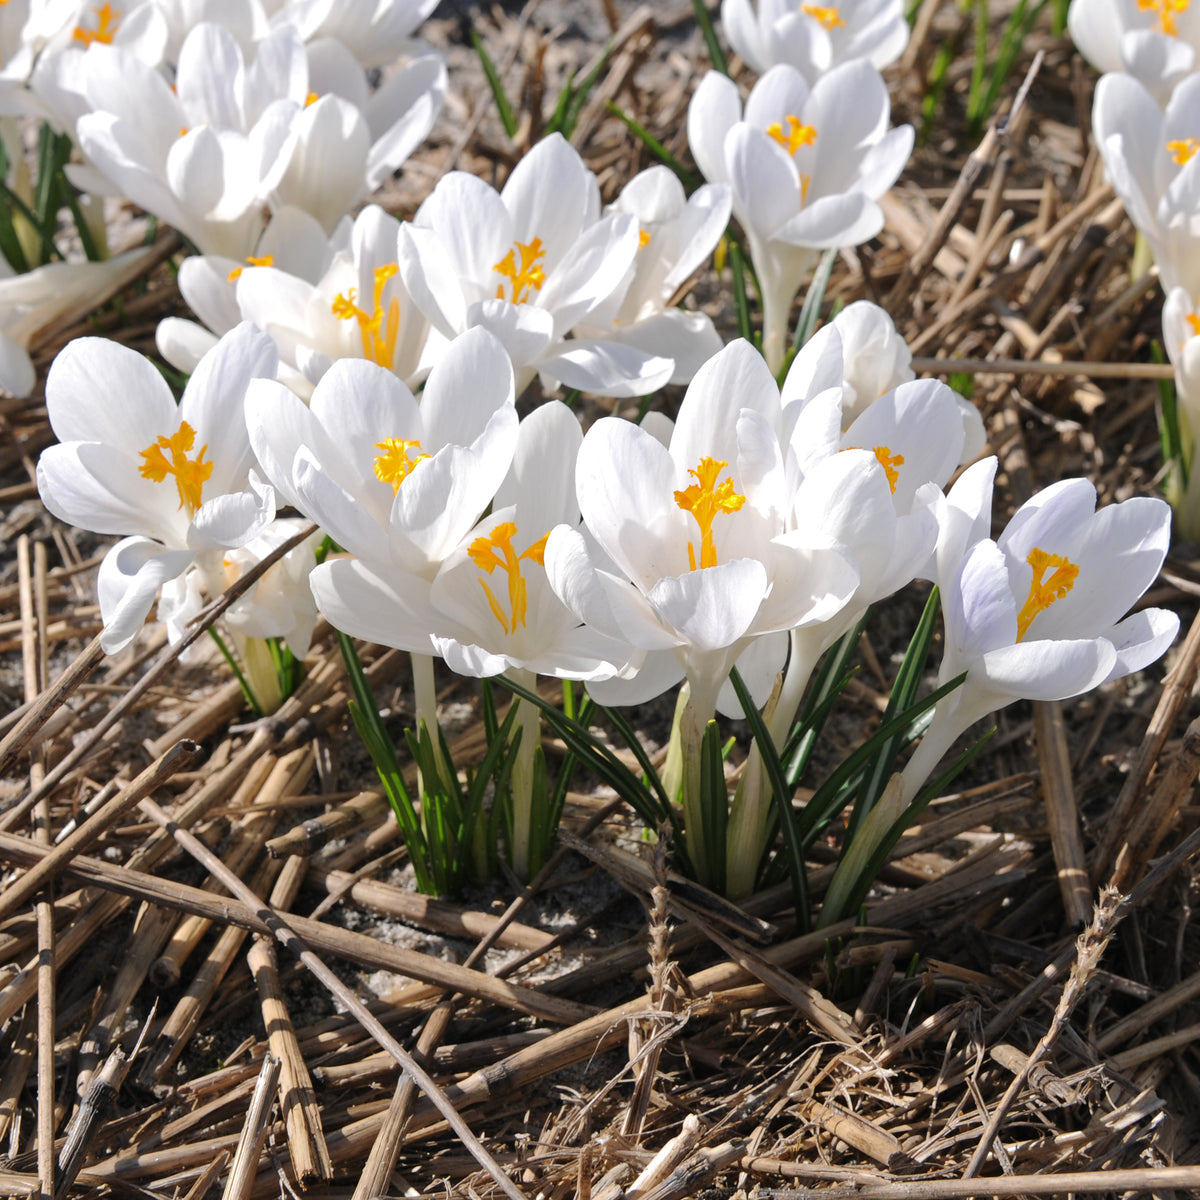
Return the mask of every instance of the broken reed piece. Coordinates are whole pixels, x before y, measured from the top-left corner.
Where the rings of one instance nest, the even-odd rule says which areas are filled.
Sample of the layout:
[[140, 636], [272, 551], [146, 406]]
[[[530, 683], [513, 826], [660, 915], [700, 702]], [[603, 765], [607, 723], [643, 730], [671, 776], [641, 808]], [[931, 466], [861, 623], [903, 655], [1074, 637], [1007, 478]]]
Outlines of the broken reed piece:
[[10, 916], [27, 902], [42, 888], [62, 874], [73, 859], [115, 826], [122, 817], [153, 791], [198, 755], [200, 748], [195, 742], [181, 741], [154, 763], [148, 767], [66, 839], [51, 850], [34, 866], [0, 893], [0, 921]]
[[268, 1052], [264, 1058], [242, 1129], [239, 1141], [222, 1196], [222, 1200], [249, 1200], [270, 1126], [270, 1118], [276, 1094], [281, 1065], [279, 1058]]

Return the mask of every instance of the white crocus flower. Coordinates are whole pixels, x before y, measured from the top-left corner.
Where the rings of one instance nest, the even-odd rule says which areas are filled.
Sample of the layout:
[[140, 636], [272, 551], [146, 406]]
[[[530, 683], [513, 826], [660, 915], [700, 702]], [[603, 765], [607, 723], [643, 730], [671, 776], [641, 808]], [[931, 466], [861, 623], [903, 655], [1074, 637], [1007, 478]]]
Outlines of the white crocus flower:
[[[335, 360], [343, 358], [368, 358], [413, 385], [421, 375], [421, 356], [430, 327], [405, 290], [397, 266], [400, 223], [377, 206], [367, 206], [352, 224], [347, 217], [329, 239], [316, 220], [292, 208], [281, 211], [268, 227], [255, 253], [244, 265], [219, 256], [193, 256], [180, 269], [180, 292], [209, 328], [218, 331], [241, 319], [252, 321], [273, 337], [281, 356], [281, 381], [306, 398]], [[160, 324], [156, 340], [165, 357], [182, 370], [211, 334], [192, 323], [174, 317]]]
[[1109, 176], [1133, 223], [1145, 237], [1157, 263], [1165, 291], [1181, 286], [1194, 296], [1200, 293], [1200, 157], [1200, 72], [1187, 77], [1175, 89], [1164, 113], [1146, 87], [1128, 75], [1105, 75], [1097, 85], [1093, 106], [1093, 130]]
[[996, 542], [985, 538], [969, 548], [951, 577], [943, 581], [942, 606], [947, 638], [938, 683], [946, 683], [965, 671], [966, 681], [936, 706], [932, 722], [908, 764], [860, 828], [830, 887], [822, 917], [823, 924], [840, 916], [874, 850], [917, 797], [923, 784], [960, 734], [986, 714], [1019, 699], [1058, 700], [1069, 698], [1148, 666], [1164, 654], [1178, 632], [1179, 616], [1163, 609], [1146, 609], [1129, 616], [1124, 615], [1156, 578], [1169, 545], [1170, 509], [1161, 499], [1138, 497], [1096, 511], [1096, 491], [1089, 481], [1075, 478], [1050, 486], [1020, 508]]
[[887, 131], [890, 109], [887, 90], [877, 70], [864, 60], [842, 64], [819, 79], [811, 89], [797, 70], [784, 64], [773, 68], [755, 85], [743, 111], [736, 85], [728, 77], [712, 71], [703, 79], [688, 108], [688, 136], [693, 155], [708, 181], [731, 184], [734, 213], [742, 226], [762, 293], [764, 316], [764, 353], [772, 370], [778, 371], [783, 361], [789, 313], [793, 299], [821, 249], [856, 245], [875, 236], [885, 223], [877, 199], [893, 185], [911, 150], [914, 134], [910, 125]]
[[800, 71], [810, 83], [840, 63], [858, 58], [866, 59], [879, 70], [898, 60], [907, 45], [910, 31], [901, 0], [846, 0], [830, 5], [789, 0], [722, 0], [721, 20], [732, 47], [755, 72], [761, 75], [777, 64], [787, 64]]
[[[507, 672], [525, 687], [536, 690], [536, 674], [576, 679], [604, 679], [627, 669], [632, 651], [624, 641], [584, 627], [552, 590], [544, 566], [544, 549], [552, 527], [578, 525], [579, 511], [575, 496], [575, 462], [582, 435], [577, 418], [562, 403], [552, 401], [537, 408], [521, 423], [512, 467], [497, 492], [489, 514], [473, 527], [447, 558], [429, 588], [429, 610], [421, 611], [410, 603], [426, 582], [400, 567], [379, 568], [354, 559], [336, 559], [317, 568], [311, 580], [322, 613], [340, 630], [378, 643], [421, 652], [430, 646], [457, 673], [484, 678]], [[523, 735], [513, 770], [513, 835], [510, 848], [514, 870], [523, 878], [528, 877], [535, 752], [540, 744], [540, 713], [530, 701], [520, 700], [517, 721]]]
[[437, 0], [324, 0], [287, 0], [273, 15], [272, 22], [294, 24], [308, 43], [323, 38], [335, 39], [347, 48], [364, 68], [384, 67], [412, 48], [412, 34], [437, 6]]
[[429, 583], [493, 498], [511, 463], [519, 422], [514, 408], [511, 365], [500, 344], [483, 330], [471, 330], [454, 341], [430, 374], [419, 402], [395, 375], [367, 359], [343, 359], [333, 365], [313, 391], [310, 406], [276, 381], [257, 381], [246, 398], [247, 424], [258, 461], [283, 498], [320, 525], [344, 549], [369, 564], [398, 565]]
[[1082, 55], [1101, 73], [1121, 73], [1134, 77], [1148, 89], [1160, 106], [1167, 103], [1175, 86], [1188, 74], [1196, 69], [1196, 51], [1200, 44], [1200, 9], [1189, 0], [1072, 0], [1068, 14], [1068, 31]]
[[639, 251], [638, 220], [625, 212], [601, 216], [598, 184], [576, 151], [557, 133], [538, 143], [514, 168], [501, 193], [472, 175], [456, 171], [444, 176], [401, 235], [400, 269], [405, 285], [436, 331], [448, 339], [475, 325], [485, 327], [501, 341], [515, 365], [518, 395], [538, 372], [567, 386], [611, 396], [642, 395], [657, 389], [672, 376], [672, 360], [611, 339], [566, 337], [620, 289]]
[[99, 572], [99, 596], [104, 629], [102, 644], [110, 654], [128, 644], [143, 623], [160, 586], [182, 574], [199, 554], [246, 545], [274, 518], [274, 493], [256, 477], [243, 412], [244, 398], [251, 379], [274, 375], [276, 355], [270, 339], [247, 323], [226, 336], [200, 363], [178, 406], [159, 371], [141, 355], [108, 339], [88, 338], [72, 341], [54, 361], [46, 385], [47, 411], [59, 443], [43, 452], [38, 464], [38, 487], [46, 507], [62, 520], [97, 533], [126, 536], [107, 553]]
[[[640, 674], [628, 682], [593, 683], [588, 688], [601, 702], [630, 703], [656, 694], [686, 677], [690, 698], [680, 724], [684, 756], [684, 811], [689, 858], [703, 879], [709, 867], [699, 797], [699, 746], [731, 668], [737, 661], [759, 703], [766, 698], [784, 655], [783, 631], [826, 621], [842, 608], [858, 583], [857, 574], [842, 552], [813, 528], [792, 528], [785, 466], [779, 443], [781, 416], [778, 388], [760, 355], [744, 341], [733, 342], [701, 368], [687, 391], [667, 447], [638, 425], [614, 418], [601, 419], [588, 431], [579, 454], [576, 483], [584, 529], [561, 527], [552, 532], [544, 558], [554, 589], [577, 616], [598, 631], [622, 639], [648, 656]], [[744, 652], [762, 639], [767, 653], [744, 657]]]
[[81, 148], [98, 170], [136, 203], [178, 228], [203, 252], [223, 254], [238, 260], [252, 252], [264, 226], [261, 194], [265, 173], [274, 166], [304, 97], [304, 51], [294, 33], [282, 33], [247, 67], [234, 37], [218, 25], [204, 24], [191, 31], [181, 51], [174, 91], [158, 72], [114, 46], [91, 46], [83, 63], [84, 89], [92, 111], [80, 117], [75, 128]]
[[264, 194], [274, 209], [291, 204], [313, 214], [329, 232], [348, 210], [392, 175], [424, 140], [443, 105], [447, 87], [446, 65], [440, 56], [429, 51], [390, 74], [376, 91], [370, 92], [362, 69], [347, 49], [329, 38], [306, 47], [307, 94], [300, 103], [292, 102], [288, 136], [263, 184]]
[[714, 251], [728, 224], [731, 208], [730, 190], [724, 185], [702, 185], [689, 199], [675, 174], [664, 166], [654, 166], [633, 177], [608, 211], [628, 213], [638, 220], [639, 247], [625, 284], [575, 328], [576, 336], [604, 338], [625, 342], [647, 352], [673, 358], [675, 367], [670, 383], [688, 384], [701, 364], [722, 348], [721, 340], [708, 315], [671, 306], [680, 291]]
[[[316, 285], [329, 270], [339, 254], [350, 259], [353, 224], [347, 216], [330, 237], [316, 219], [296, 208], [284, 207], [271, 218], [253, 254], [240, 261], [219, 255], [190, 255], [179, 265], [178, 280], [181, 295], [201, 323], [173, 317], [161, 320], [156, 331], [156, 345], [160, 354], [177, 369], [190, 374], [200, 358], [217, 339], [243, 319], [237, 300], [238, 283], [245, 270], [272, 266], [293, 279]], [[305, 343], [303, 336], [291, 344], [282, 336], [275, 341], [290, 363], [294, 357], [292, 345]], [[290, 375], [283, 381], [307, 393], [311, 385]], [[269, 331], [271, 322], [260, 322]]]

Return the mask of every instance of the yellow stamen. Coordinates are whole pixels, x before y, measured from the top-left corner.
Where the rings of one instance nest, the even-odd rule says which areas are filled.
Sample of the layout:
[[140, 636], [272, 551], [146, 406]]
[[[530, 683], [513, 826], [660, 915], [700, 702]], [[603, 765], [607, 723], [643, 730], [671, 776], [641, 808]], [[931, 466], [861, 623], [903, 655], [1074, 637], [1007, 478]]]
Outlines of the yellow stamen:
[[651, 239], [651, 233], [644, 228], [639, 231], [639, 250], [650, 243]]
[[[273, 266], [273, 255], [267, 255], [258, 257], [254, 256], [247, 256], [245, 261], [247, 266], [258, 267], [266, 267]], [[231, 270], [227, 278], [227, 282], [234, 283], [241, 275], [244, 268], [240, 265]]]
[[1186, 320], [1192, 332], [1192, 336], [1200, 336], [1200, 300], [1198, 300], [1197, 310], [1186, 314]]
[[1185, 166], [1200, 148], [1200, 139], [1189, 137], [1190, 138], [1173, 140], [1166, 142], [1166, 148], [1178, 166]]
[[122, 13], [114, 10], [107, 1], [93, 10], [97, 17], [97, 27], [93, 29], [86, 29], [78, 25], [73, 32], [73, 38], [87, 45], [94, 43], [111, 44], [117, 31]]
[[815, 127], [802, 124], [798, 117], [788, 113], [785, 118], [788, 127], [786, 134], [782, 122], [775, 122], [768, 126], [766, 132], [792, 156], [800, 147], [814, 144], [818, 136]]
[[[536, 237], [529, 243], [515, 242], [515, 249], [510, 249], [502, 260], [495, 264], [493, 270], [509, 279], [511, 284], [511, 302], [518, 304], [527, 302], [529, 289], [540, 290], [545, 282], [545, 271], [538, 263], [546, 255], [540, 237]], [[504, 299], [504, 283], [497, 285], [496, 299]], [[519, 251], [520, 267], [516, 263], [516, 255]]]
[[468, 547], [468, 554], [479, 569], [489, 575], [499, 567], [508, 577], [509, 614], [507, 614], [486, 581], [481, 578], [479, 582], [485, 593], [490, 609], [507, 634], [511, 634], [519, 627], [526, 627], [527, 605], [527, 583], [522, 574], [520, 564], [524, 559], [544, 567], [544, 553], [549, 531], [518, 556], [511, 542], [518, 532], [514, 522], [501, 522], [488, 535], [475, 538]]
[[387, 438], [375, 444], [375, 448], [381, 452], [374, 460], [374, 474], [381, 482], [392, 483], [394, 496], [398, 492], [401, 485], [419, 462], [430, 457], [421, 447], [420, 441], [416, 439]]
[[884, 470], [892, 493], [895, 493], [898, 480], [898, 472], [897, 467], [904, 464], [905, 460], [903, 454], [891, 455], [889, 446], [881, 445], [873, 448], [873, 452]]
[[314, 91], [309, 91], [306, 96], [304, 107], [308, 107], [315, 103], [319, 98], [319, 94]]
[[828, 31], [832, 31], [835, 27], [843, 27], [847, 24], [841, 17], [838, 7], [825, 7], [815, 4], [806, 3], [801, 5], [801, 11], [805, 14], [811, 16]]
[[178, 431], [169, 437], [159, 436], [156, 441], [139, 453], [144, 461], [140, 468], [140, 476], [160, 484], [170, 475], [174, 475], [181, 508], [186, 510], [189, 520], [202, 504], [202, 488], [213, 472], [214, 463], [204, 461], [207, 445], [202, 446], [194, 461], [186, 456], [195, 443], [195, 430], [184, 420]]
[[375, 269], [373, 307], [370, 314], [355, 304], [356, 289], [350, 289], [346, 294], [338, 293], [330, 307], [334, 316], [341, 320], [356, 319], [359, 323], [364, 357], [388, 369], [392, 368], [400, 319], [399, 300], [393, 297], [386, 310], [386, 326], [382, 297], [388, 281], [398, 273], [398, 264], [390, 263]]
[[811, 175], [803, 175], [800, 176], [801, 190], [801, 201], [803, 206], [807, 200], [807, 195], [811, 181]]
[[[1017, 642], [1023, 639], [1035, 617], [1071, 591], [1079, 574], [1079, 567], [1063, 556], [1048, 554], [1035, 546], [1026, 559], [1033, 571], [1029, 595], [1017, 619], [1018, 628]], [[1043, 582], [1046, 572], [1053, 567], [1053, 574]]]
[[[684, 489], [674, 491], [674, 499], [678, 507], [692, 514], [700, 528], [701, 538], [699, 566], [703, 568], [719, 565], [712, 530], [713, 521], [721, 513], [732, 513], [741, 509], [747, 497], [735, 492], [732, 480], [726, 479], [718, 484], [718, 478], [728, 463], [705, 456], [689, 474], [697, 481]], [[695, 546], [689, 541], [688, 550], [690, 569], [697, 569]]]
[[1190, 0], [1138, 0], [1138, 10], [1154, 12], [1158, 19], [1160, 33], [1170, 36], [1177, 36], [1176, 16], [1188, 9]]

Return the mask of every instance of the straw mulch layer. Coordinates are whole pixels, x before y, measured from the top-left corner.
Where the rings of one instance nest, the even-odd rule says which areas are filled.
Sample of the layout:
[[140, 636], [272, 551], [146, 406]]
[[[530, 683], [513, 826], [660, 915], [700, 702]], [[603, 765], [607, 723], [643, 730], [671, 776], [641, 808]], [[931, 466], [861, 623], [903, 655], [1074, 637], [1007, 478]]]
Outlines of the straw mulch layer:
[[[0, 1193], [32, 1196], [56, 1159], [59, 1195], [199, 1197], [536, 1196], [605, 1200], [747, 1195], [930, 1199], [976, 1195], [1195, 1194], [1200, 1187], [1197, 936], [1192, 926], [1200, 726], [1188, 726], [1200, 641], [1194, 627], [1162, 667], [1070, 705], [1015, 706], [959, 793], [938, 801], [898, 846], [861, 924], [798, 936], [783, 888], [730, 913], [629, 850], [638, 832], [621, 804], [577, 777], [560, 855], [527, 892], [502, 884], [462, 905], [423, 899], [405, 885], [403, 855], [347, 716], [347, 682], [328, 628], [320, 630], [301, 689], [275, 717], [252, 725], [218, 661], [182, 665], [152, 630], [116, 660], [99, 654], [92, 574], [104, 546], [48, 519], [35, 495], [34, 461], [52, 437], [40, 397], [1, 402], [0, 855], [8, 874], [0, 903]], [[886, 305], [928, 372], [971, 386], [1001, 465], [999, 496], [1009, 508], [1062, 475], [1088, 474], [1107, 501], [1154, 490], [1159, 460], [1149, 351], [1160, 301], [1154, 278], [1128, 282], [1133, 235], [1087, 136], [1091, 80], [1066, 43], [1036, 34], [1024, 48], [1005, 105], [1039, 49], [1046, 52], [1022, 107], [972, 149], [960, 131], [968, 58], [955, 63], [930, 134], [887, 203], [889, 227], [873, 246], [840, 257], [826, 303], [868, 296]], [[690, 7], [535, 3], [473, 14], [525, 115], [517, 148], [501, 137], [458, 21], [433, 21], [429, 33], [450, 55], [459, 96], [388, 202], [408, 216], [440, 172], [455, 165], [499, 181], [532, 138], [568, 69], [586, 67], [610, 18], [618, 44], [575, 136], [609, 196], [649, 158], [603, 105], [613, 98], [681, 156], [687, 98], [705, 63]], [[43, 338], [41, 367], [70, 336], [99, 331], [148, 350], [157, 318], [180, 308], [166, 261], [179, 247], [168, 233], [152, 273]], [[875, 727], [915, 600], [867, 627], [850, 715], [830, 730], [839, 756]], [[890, 72], [898, 119], [921, 121], [922, 82], [938, 43], [971, 32], [953, 4], [925, 0], [906, 59]], [[398, 734], [409, 714], [405, 656], [367, 647], [370, 676]], [[445, 710], [462, 763], [482, 752], [473, 685], [446, 680]], [[1200, 568], [1178, 547], [1148, 603], [1178, 605], [1190, 627]], [[708, 276], [695, 291], [733, 336], [728, 285]], [[661, 706], [638, 717], [657, 743], [667, 721]], [[829, 878], [814, 861], [813, 892]]]

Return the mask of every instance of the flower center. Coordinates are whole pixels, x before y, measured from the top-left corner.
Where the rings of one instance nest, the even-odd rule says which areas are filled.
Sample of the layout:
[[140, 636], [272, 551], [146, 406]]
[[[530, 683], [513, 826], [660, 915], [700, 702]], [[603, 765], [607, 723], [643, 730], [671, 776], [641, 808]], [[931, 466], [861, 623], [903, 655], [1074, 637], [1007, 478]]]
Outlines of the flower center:
[[1200, 139], [1189, 137], [1190, 138], [1173, 140], [1166, 142], [1166, 148], [1177, 165], [1182, 167], [1188, 163], [1200, 147]]
[[375, 268], [373, 308], [369, 313], [355, 304], [356, 289], [350, 289], [346, 294], [338, 293], [331, 306], [334, 316], [342, 320], [356, 319], [359, 324], [364, 357], [388, 369], [392, 368], [400, 319], [400, 307], [398, 299], [392, 298], [385, 312], [382, 301], [387, 282], [399, 272], [396, 262]]
[[1200, 336], [1200, 300], [1198, 300], [1197, 309], [1186, 314], [1186, 320], [1192, 332], [1192, 336]]
[[814, 144], [817, 138], [817, 132], [814, 126], [802, 124], [798, 117], [792, 114], [787, 114], [785, 120], [787, 128], [785, 133], [784, 122], [775, 122], [768, 126], [766, 131], [769, 137], [777, 141], [790, 155], [794, 155], [800, 147]]
[[[245, 260], [246, 265], [253, 267], [268, 267], [273, 266], [273, 255], [267, 255], [258, 257], [252, 256], [247, 256]], [[240, 265], [231, 270], [227, 278], [227, 282], [234, 283], [241, 275], [244, 268]]]
[[832, 31], [835, 27], [844, 27], [847, 23], [841, 18], [839, 8], [832, 6], [826, 7], [815, 4], [806, 3], [801, 5], [801, 11], [813, 18], [828, 31]]
[[[1036, 616], [1072, 590], [1079, 573], [1079, 567], [1063, 556], [1048, 554], [1035, 546], [1027, 557], [1027, 561], [1034, 571], [1029, 595], [1017, 618], [1018, 629], [1017, 638], [1018, 643], [1024, 638]], [[1047, 580], [1046, 573], [1052, 568], [1053, 572]]]
[[303, 105], [306, 108], [312, 105], [320, 98], [318, 93], [314, 91], [308, 91]]
[[649, 230], [642, 228], [639, 232], [639, 249], [643, 248], [649, 244], [652, 236]]
[[[699, 564], [701, 568], [716, 566], [718, 562], [712, 528], [715, 518], [722, 513], [732, 513], [741, 509], [747, 499], [744, 495], [736, 493], [731, 478], [717, 483], [722, 470], [727, 466], [727, 462], [706, 456], [700, 460], [696, 469], [687, 472], [697, 481], [684, 489], [674, 491], [674, 499], [679, 508], [693, 515], [701, 532]], [[689, 541], [688, 550], [690, 570], [697, 569], [695, 545]]]
[[[545, 280], [544, 270], [539, 264], [545, 255], [542, 240], [538, 236], [528, 243], [516, 242], [513, 248], [508, 251], [504, 258], [493, 266], [493, 270], [510, 280], [511, 303], [518, 304], [528, 302], [530, 289], [541, 290]], [[497, 285], [496, 299], [504, 299], [504, 283]], [[516, 261], [519, 253], [519, 267]]]
[[195, 432], [188, 422], [182, 421], [178, 431], [169, 437], [159, 436], [156, 441], [139, 453], [143, 460], [139, 472], [142, 477], [161, 484], [169, 475], [174, 476], [181, 508], [186, 510], [190, 520], [202, 504], [202, 488], [213, 472], [214, 463], [204, 461], [207, 445], [202, 446], [194, 461], [187, 457], [195, 442]]
[[1190, 0], [1138, 0], [1138, 10], [1154, 12], [1157, 17], [1160, 32], [1169, 36], [1177, 36], [1176, 16], [1188, 9]]
[[374, 472], [377, 479], [392, 485], [394, 495], [398, 493], [400, 486], [419, 462], [431, 456], [423, 451], [418, 439], [388, 438], [374, 445], [381, 453], [374, 459]]
[[544, 567], [544, 554], [549, 531], [518, 556], [512, 544], [518, 528], [514, 522], [501, 522], [488, 535], [475, 538], [468, 547], [468, 553], [479, 570], [490, 576], [498, 567], [507, 575], [509, 610], [507, 614], [485, 579], [480, 578], [479, 582], [485, 593], [490, 609], [507, 634], [514, 633], [517, 628], [526, 626], [527, 602], [527, 583], [522, 574], [521, 563], [524, 559]]
[[87, 45], [94, 43], [111, 44], [118, 28], [122, 12], [113, 10], [107, 1], [93, 10], [97, 18], [97, 25], [95, 29], [86, 29], [81, 25], [75, 28], [73, 38]]

